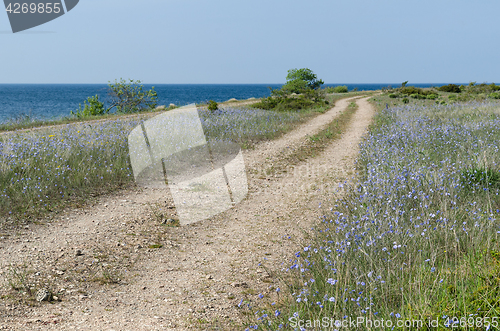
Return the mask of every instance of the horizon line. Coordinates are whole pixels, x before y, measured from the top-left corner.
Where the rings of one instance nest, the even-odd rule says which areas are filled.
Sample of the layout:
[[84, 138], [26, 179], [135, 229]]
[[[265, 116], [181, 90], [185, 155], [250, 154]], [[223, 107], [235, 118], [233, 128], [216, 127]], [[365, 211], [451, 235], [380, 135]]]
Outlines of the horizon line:
[[[286, 83], [152, 83], [142, 82], [139, 84], [150, 85], [283, 85]], [[110, 82], [106, 83], [0, 83], [0, 85], [108, 85]], [[389, 86], [394, 85], [401, 85], [401, 83], [325, 83], [321, 85], [385, 85]], [[470, 83], [460, 83], [454, 82], [448, 83], [438, 82], [440, 83], [435, 82], [429, 83], [431, 82], [408, 83], [408, 86], [415, 85], [437, 85], [448, 84], [467, 85]], [[477, 83], [476, 81], [476, 85], [481, 84], [496, 84], [493, 82], [489, 82]]]

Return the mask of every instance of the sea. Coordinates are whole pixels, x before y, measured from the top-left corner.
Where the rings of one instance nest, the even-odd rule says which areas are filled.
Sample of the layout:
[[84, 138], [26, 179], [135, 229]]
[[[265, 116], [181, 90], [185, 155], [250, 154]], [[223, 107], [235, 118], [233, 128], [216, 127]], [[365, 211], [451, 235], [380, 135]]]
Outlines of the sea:
[[[76, 111], [89, 96], [99, 95], [100, 99], [105, 102], [108, 97], [108, 84], [0, 84], [0, 123], [29, 118], [35, 120], [50, 120], [59, 119], [70, 115], [71, 111]], [[242, 99], [266, 97], [270, 95], [270, 88], [280, 88], [282, 84], [159, 84], [153, 85], [143, 84], [143, 89], [147, 90], [154, 86], [158, 96], [158, 105], [166, 105], [173, 104], [181, 106], [193, 103], [200, 103], [212, 100], [219, 102], [227, 101], [232, 98]], [[347, 85], [350, 90], [357, 89], [361, 91], [376, 90], [390, 86], [397, 87], [401, 84], [326, 84], [322, 87], [343, 85]], [[440, 86], [444, 84], [412, 84], [415, 86], [422, 87]]]

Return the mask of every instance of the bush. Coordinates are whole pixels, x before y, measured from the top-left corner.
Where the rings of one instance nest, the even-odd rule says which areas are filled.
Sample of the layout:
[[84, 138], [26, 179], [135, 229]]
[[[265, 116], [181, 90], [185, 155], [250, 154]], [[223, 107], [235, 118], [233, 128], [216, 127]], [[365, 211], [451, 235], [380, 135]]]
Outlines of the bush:
[[404, 98], [403, 97], [402, 102], [406, 104], [409, 103], [409, 99], [408, 98]]
[[107, 114], [109, 111], [109, 109], [105, 109], [104, 105], [100, 100], [99, 102], [99, 97], [100, 96], [96, 95], [93, 97], [88, 97], [86, 101], [84, 101], [84, 106], [83, 110], [80, 103], [79, 109], [75, 112], [71, 111], [71, 114], [76, 116], [80, 118], [92, 116], [97, 116]]
[[274, 98], [270, 96], [271, 97], [263, 98], [262, 98], [260, 102], [254, 103], [249, 106], [251, 107], [266, 110], [271, 110], [275, 108], [278, 104], [278, 99]]
[[111, 101], [111, 105], [108, 109], [108, 111], [114, 107], [116, 107], [117, 112], [124, 113], [129, 113], [155, 109], [157, 105], [157, 94], [153, 87], [148, 91], [144, 91], [140, 81], [129, 80], [128, 82], [121, 78], [120, 81], [116, 81], [108, 84], [109, 88], [109, 94]]
[[324, 94], [324, 90], [309, 90], [311, 89], [302, 90], [300, 94], [291, 96], [282, 90], [276, 89], [271, 91], [272, 96], [263, 99], [259, 102], [251, 105], [251, 107], [260, 109], [269, 110], [286, 111], [306, 109], [310, 108], [321, 107], [329, 104], [329, 102], [325, 100]]
[[434, 94], [430, 94], [425, 97], [430, 100], [435, 100], [439, 97], [438, 95], [433, 93]]
[[411, 94], [410, 97], [416, 99], [424, 99], [427, 97], [424, 95], [420, 95], [422, 94], [414, 93], [416, 94]]
[[307, 99], [287, 99], [287, 101], [278, 103], [278, 105], [273, 109], [277, 111], [281, 111], [300, 110], [310, 108], [314, 106], [313, 102]]
[[398, 98], [398, 95], [393, 93], [392, 93], [388, 95], [390, 96], [388, 97], [393, 98]]
[[447, 84], [449, 85], [442, 86], [436, 89], [440, 90], [438, 91], [446, 92], [457, 93], [461, 93], [461, 87], [455, 84]]
[[219, 109], [218, 106], [217, 102], [216, 102], [213, 100], [209, 100], [208, 105], [208, 110], [211, 111], [215, 111]]
[[495, 99], [500, 99], [500, 93], [498, 92], [494, 93], [489, 94], [489, 97]]
[[423, 89], [415, 87], [416, 86], [406, 86], [399, 89], [399, 92], [408, 96], [410, 96], [414, 94], [425, 96], [434, 93], [431, 91], [424, 91]]
[[337, 86], [333, 88], [333, 92], [336, 93], [347, 93], [348, 91], [348, 87], [344, 85], [345, 86]]
[[471, 94], [488, 94], [493, 93], [500, 90], [500, 86], [495, 85], [494, 83], [490, 84], [483, 83], [481, 84], [475, 84], [475, 82], [471, 82], [468, 86], [464, 87], [465, 91]]

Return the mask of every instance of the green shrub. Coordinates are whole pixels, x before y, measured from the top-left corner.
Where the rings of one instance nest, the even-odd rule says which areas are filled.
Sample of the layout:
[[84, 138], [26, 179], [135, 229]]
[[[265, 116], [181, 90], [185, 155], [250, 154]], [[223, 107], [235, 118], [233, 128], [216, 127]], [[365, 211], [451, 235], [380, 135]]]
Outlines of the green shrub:
[[337, 86], [333, 88], [333, 92], [336, 93], [347, 93], [348, 91], [348, 87], [344, 85], [345, 86]]
[[457, 98], [457, 96], [455, 95], [450, 95], [447, 97], [451, 100], [456, 100]]
[[457, 93], [461, 93], [461, 87], [455, 84], [447, 84], [449, 85], [442, 86], [438, 88], [436, 88], [440, 91], [444, 92]]
[[422, 89], [414, 87], [415, 86], [406, 86], [401, 88], [400, 89], [400, 93], [407, 95], [418, 94], [423, 91]]
[[86, 101], [84, 101], [84, 105], [83, 110], [80, 103], [79, 109], [75, 112], [71, 111], [71, 114], [76, 116], [80, 118], [92, 116], [97, 116], [107, 114], [109, 111], [109, 109], [106, 109], [101, 101], [99, 101], [99, 97], [100, 96], [96, 95], [93, 97], [88, 97]]
[[436, 94], [433, 93], [426, 96], [426, 98], [430, 100], [436, 100], [439, 96]]
[[416, 94], [425, 96], [433, 93], [432, 91], [428, 90], [424, 90], [420, 88], [418, 88], [414, 86], [406, 86], [399, 89], [399, 92], [408, 96], [410, 96], [414, 94]]
[[280, 111], [300, 110], [304, 109], [311, 108], [316, 104], [311, 100], [303, 98], [290, 98], [285, 100], [284, 100], [277, 105], [273, 110]]
[[483, 83], [481, 84], [475, 84], [475, 82], [471, 82], [468, 86], [464, 87], [464, 90], [470, 94], [488, 94], [493, 93], [500, 90], [500, 86], [495, 85], [494, 83], [490, 84]]
[[406, 104], [409, 103], [409, 99], [408, 98], [404, 98], [403, 97], [402, 102]]
[[274, 109], [278, 104], [278, 99], [272, 97], [268, 97], [266, 98], [262, 98], [260, 102], [254, 103], [249, 106], [257, 109], [270, 110]]
[[208, 110], [213, 111], [215, 111], [219, 109], [218, 106], [217, 102], [213, 100], [209, 100], [208, 105]]
[[393, 98], [398, 98], [398, 95], [393, 93], [392, 93], [388, 95], [390, 96], [388, 97]]
[[499, 92], [495, 92], [490, 94], [489, 93], [489, 97], [495, 99], [500, 99], [500, 94]]
[[324, 91], [327, 93], [347, 93], [348, 91], [348, 87], [344, 85], [345, 86], [327, 87], [326, 87]]
[[274, 97], [263, 98], [260, 102], [249, 105], [253, 108], [255, 108], [267, 110], [286, 111], [300, 110], [325, 106], [329, 104], [329, 102], [325, 100], [315, 100], [308, 98], [299, 96], [295, 98], [293, 97], [284, 98]]
[[300, 94], [296, 95], [290, 95], [287, 90], [279, 89], [271, 90], [271, 97], [263, 98], [260, 102], [252, 104], [251, 107], [261, 109], [268, 110], [287, 111], [321, 107], [329, 104], [329, 102], [325, 100], [324, 94], [325, 90], [315, 89], [305, 89], [300, 91]]
[[422, 94], [414, 93], [416, 94], [411, 94], [410, 97], [416, 99], [424, 99], [427, 97], [424, 95], [420, 95]]

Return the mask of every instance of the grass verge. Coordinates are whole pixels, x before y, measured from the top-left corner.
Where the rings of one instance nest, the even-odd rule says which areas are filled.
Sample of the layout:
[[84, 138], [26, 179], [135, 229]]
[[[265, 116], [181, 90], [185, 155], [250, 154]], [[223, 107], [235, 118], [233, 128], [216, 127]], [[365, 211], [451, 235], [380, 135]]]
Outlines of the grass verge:
[[385, 108], [385, 102], [377, 97], [374, 102], [382, 109], [376, 117], [370, 133], [361, 147], [357, 182], [325, 212], [322, 223], [317, 225], [317, 238], [304, 244], [283, 270], [283, 280], [288, 290], [280, 301], [270, 302], [264, 296], [244, 305], [246, 310], [253, 306], [252, 315], [257, 317], [250, 327], [266, 330], [291, 329], [400, 329], [444, 330], [452, 327], [477, 330], [498, 328], [500, 312], [500, 260], [500, 188], [496, 185], [500, 168], [500, 104], [496, 102], [471, 102], [462, 104], [425, 106], [414, 104]]

